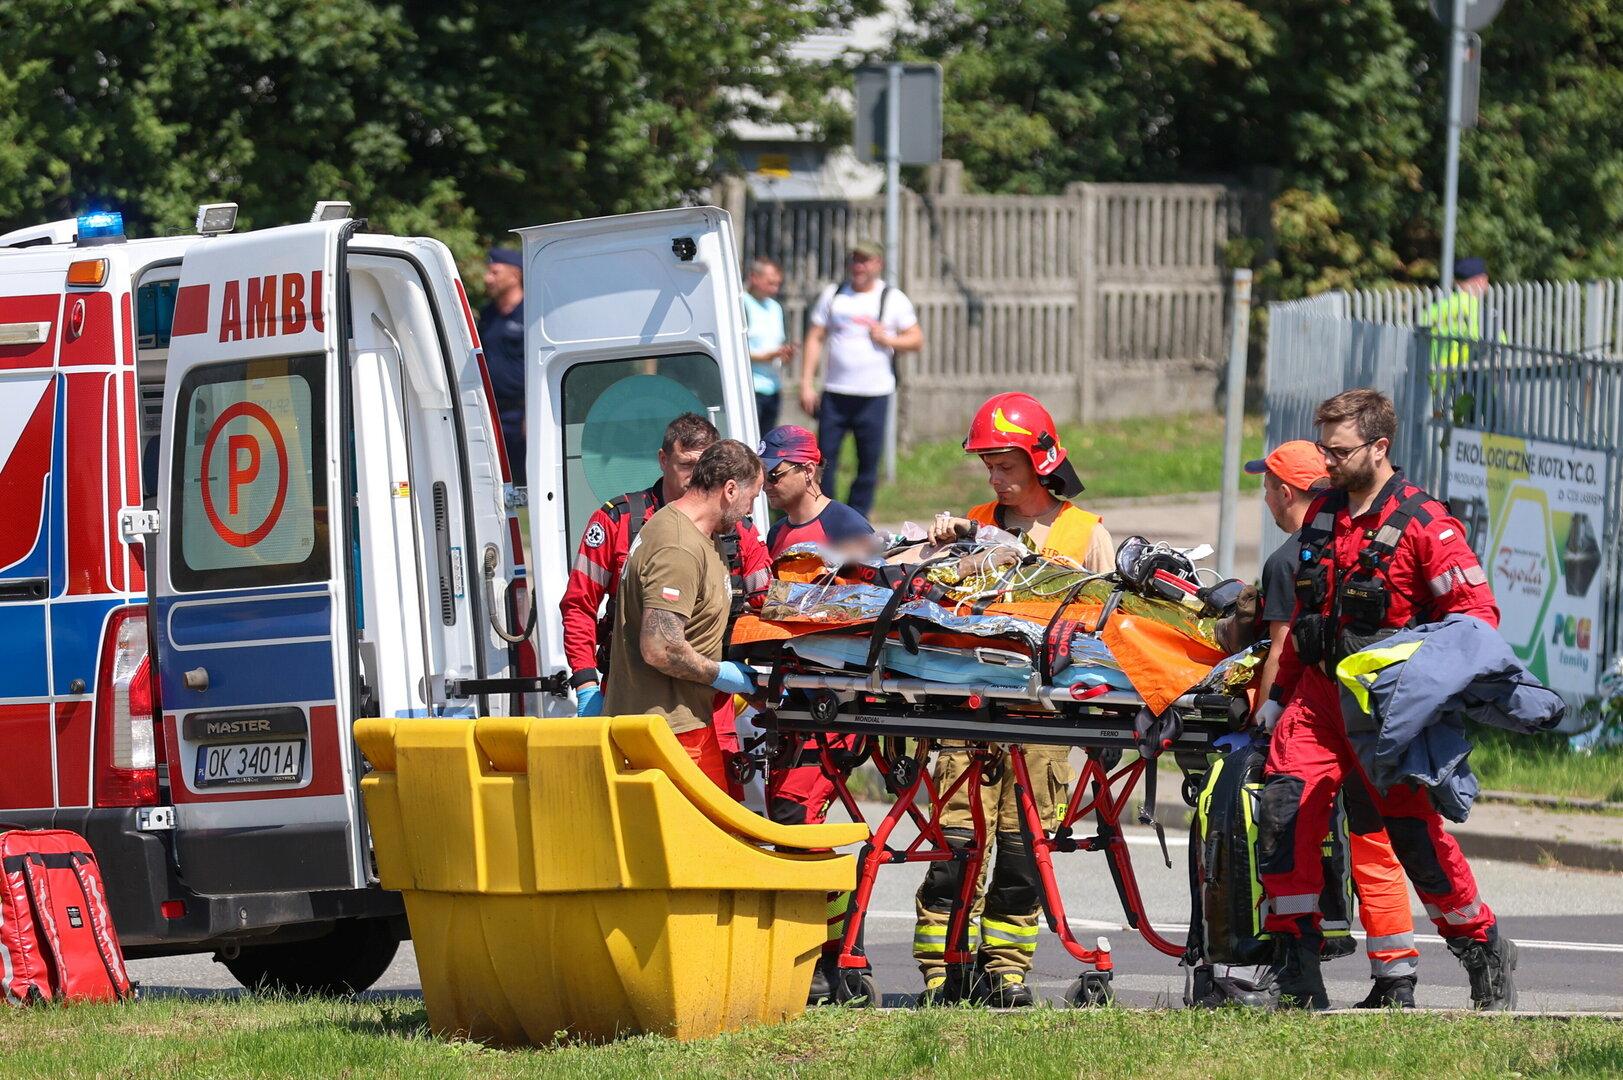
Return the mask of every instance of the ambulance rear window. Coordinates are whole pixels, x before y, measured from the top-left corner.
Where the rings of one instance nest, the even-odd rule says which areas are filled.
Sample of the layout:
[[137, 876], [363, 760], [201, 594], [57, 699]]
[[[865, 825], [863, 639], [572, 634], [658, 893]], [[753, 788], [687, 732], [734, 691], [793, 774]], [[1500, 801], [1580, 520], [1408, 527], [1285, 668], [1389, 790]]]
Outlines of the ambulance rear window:
[[594, 362], [572, 366], [563, 374], [562, 387], [566, 525], [570, 552], [576, 550], [589, 516], [605, 502], [622, 493], [643, 489], [660, 478], [657, 457], [665, 427], [680, 414], [691, 411], [710, 420], [725, 437], [730, 433], [724, 409], [719, 367], [713, 358], [699, 352], [651, 358]]
[[300, 356], [203, 365], [188, 371], [179, 390], [172, 479], [174, 514], [180, 526], [171, 550], [170, 576], [176, 588], [184, 591], [325, 581], [329, 574], [323, 356]]

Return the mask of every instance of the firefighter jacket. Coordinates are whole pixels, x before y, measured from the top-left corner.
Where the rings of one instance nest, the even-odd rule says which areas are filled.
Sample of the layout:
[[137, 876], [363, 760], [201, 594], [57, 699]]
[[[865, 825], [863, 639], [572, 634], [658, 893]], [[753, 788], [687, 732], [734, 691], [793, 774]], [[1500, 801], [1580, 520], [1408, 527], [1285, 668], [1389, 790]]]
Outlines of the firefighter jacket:
[[[657, 480], [650, 488], [617, 497], [596, 510], [589, 518], [560, 605], [566, 658], [577, 685], [600, 679], [598, 659], [600, 642], [607, 640], [607, 628], [600, 629], [600, 610], [606, 600], [613, 600], [635, 531], [663, 505], [662, 484]], [[748, 518], [737, 525], [737, 556], [728, 569], [736, 587], [741, 577], [744, 595], [752, 606], [758, 606], [770, 579], [770, 560], [766, 547]], [[631, 515], [636, 507], [642, 508], [641, 519], [633, 529]]]
[[[1075, 560], [1090, 572], [1101, 573], [1114, 569], [1114, 547], [1109, 533], [1102, 527], [1102, 518], [1064, 500], [1062, 509], [1050, 527], [1040, 554], [1051, 557], [1057, 556]], [[965, 517], [977, 523], [1006, 529], [1004, 511], [1000, 504], [995, 501], [971, 507]]]
[[[1312, 536], [1329, 534], [1321, 553], [1332, 584], [1314, 613], [1330, 619], [1338, 634], [1352, 621], [1340, 607], [1336, 592], [1360, 572], [1360, 551], [1373, 544], [1390, 540], [1391, 555], [1383, 561], [1378, 574], [1388, 598], [1382, 626], [1395, 629], [1441, 620], [1453, 613], [1469, 615], [1497, 628], [1500, 613], [1485, 573], [1468, 542], [1462, 524], [1398, 470], [1361, 516], [1351, 517], [1344, 492], [1331, 490], [1311, 503], [1301, 536], [1303, 560], [1312, 552]], [[1287, 638], [1272, 696], [1283, 703], [1293, 691], [1304, 667], [1293, 638]], [[1383, 528], [1405, 504], [1413, 513], [1398, 535], [1382, 534]], [[1293, 624], [1310, 613], [1299, 595]]]
[[1479, 787], [1466, 759], [1471, 747], [1463, 725], [1466, 719], [1524, 734], [1548, 730], [1559, 724], [1566, 707], [1561, 697], [1531, 676], [1496, 629], [1479, 619], [1455, 613], [1438, 622], [1413, 627], [1342, 659], [1336, 670], [1349, 738], [1368, 776], [1382, 793], [1398, 783], [1427, 787], [1439, 812], [1455, 822], [1465, 821]]

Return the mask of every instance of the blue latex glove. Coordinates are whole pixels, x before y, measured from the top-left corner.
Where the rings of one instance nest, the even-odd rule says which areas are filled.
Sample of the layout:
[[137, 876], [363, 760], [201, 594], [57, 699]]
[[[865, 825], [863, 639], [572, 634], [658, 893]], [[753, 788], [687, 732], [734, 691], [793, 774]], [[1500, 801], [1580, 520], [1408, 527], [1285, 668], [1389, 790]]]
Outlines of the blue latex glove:
[[1213, 740], [1212, 746], [1216, 750], [1226, 754], [1242, 749], [1250, 743], [1252, 737], [1249, 731], [1227, 733]]
[[577, 717], [593, 717], [601, 715], [602, 709], [602, 693], [600, 684], [595, 684], [577, 688], [575, 692], [577, 703]]
[[755, 695], [758, 691], [757, 673], [748, 665], [735, 661], [722, 661], [719, 667], [718, 675], [711, 685], [714, 689], [730, 694], [745, 696]]

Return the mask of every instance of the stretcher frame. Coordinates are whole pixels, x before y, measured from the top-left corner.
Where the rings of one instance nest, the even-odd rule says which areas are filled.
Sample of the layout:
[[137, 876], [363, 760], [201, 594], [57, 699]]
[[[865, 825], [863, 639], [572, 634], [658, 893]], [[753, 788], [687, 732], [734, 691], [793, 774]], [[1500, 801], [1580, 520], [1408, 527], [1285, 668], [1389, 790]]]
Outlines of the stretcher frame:
[[[1109, 940], [1101, 935], [1091, 948], [1079, 942], [1071, 931], [1052, 863], [1055, 852], [1100, 851], [1105, 854], [1128, 926], [1160, 953], [1183, 959], [1189, 948], [1157, 932], [1146, 913], [1120, 820], [1132, 793], [1162, 751], [1204, 759], [1218, 737], [1233, 730], [1245, 700], [1225, 694], [1189, 693], [1172, 703], [1183, 722], [1172, 738], [1151, 734], [1155, 753], [1121, 764], [1121, 751], [1142, 748], [1134, 720], [1146, 706], [1138, 695], [1105, 687], [1001, 686], [955, 686], [914, 679], [810, 669], [786, 653], [763, 676], [771, 697], [785, 696], [756, 719], [795, 761], [804, 745], [815, 747], [823, 770], [852, 821], [868, 824], [847, 783], [848, 771], [835, 760], [839, 735], [866, 736], [863, 757], [875, 764], [895, 797], [860, 854], [857, 884], [847, 908], [833, 995], [837, 1001], [875, 998], [861, 933], [880, 867], [890, 864], [960, 860], [964, 869], [948, 926], [944, 960], [949, 972], [969, 973], [976, 961], [967, 939], [969, 917], [988, 842], [981, 798], [969, 799], [973, 835], [968, 846], [954, 849], [939, 823], [949, 799], [967, 784], [993, 783], [1000, 767], [1013, 768], [1023, 829], [1037, 869], [1041, 905], [1048, 927], [1084, 970], [1065, 996], [1072, 1005], [1107, 1004], [1113, 997], [1110, 981], [1114, 967]], [[1024, 744], [1077, 746], [1087, 753], [1062, 818], [1051, 833], [1040, 818], [1025, 756]], [[929, 754], [941, 741], [967, 742], [972, 764], [951, 785], [939, 789], [929, 767]], [[891, 847], [890, 837], [903, 819], [912, 819], [918, 834], [905, 848]], [[1139, 822], [1155, 826], [1170, 868], [1160, 824], [1153, 819], [1153, 778]], [[1091, 813], [1096, 821], [1093, 835], [1076, 836], [1076, 823]]]

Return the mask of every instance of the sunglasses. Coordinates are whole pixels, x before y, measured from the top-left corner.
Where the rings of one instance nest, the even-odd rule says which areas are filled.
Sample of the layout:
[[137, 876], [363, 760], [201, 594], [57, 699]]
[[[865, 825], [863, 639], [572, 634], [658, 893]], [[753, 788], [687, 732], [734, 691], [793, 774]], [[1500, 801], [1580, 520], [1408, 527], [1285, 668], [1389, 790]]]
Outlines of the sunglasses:
[[1349, 447], [1332, 447], [1320, 442], [1313, 443], [1317, 450], [1325, 457], [1339, 464], [1344, 463], [1354, 454], [1360, 450], [1372, 445], [1380, 440], [1374, 439]]
[[764, 480], [766, 485], [775, 486], [796, 469], [801, 468], [804, 463], [784, 463], [765, 475]]

